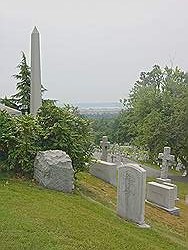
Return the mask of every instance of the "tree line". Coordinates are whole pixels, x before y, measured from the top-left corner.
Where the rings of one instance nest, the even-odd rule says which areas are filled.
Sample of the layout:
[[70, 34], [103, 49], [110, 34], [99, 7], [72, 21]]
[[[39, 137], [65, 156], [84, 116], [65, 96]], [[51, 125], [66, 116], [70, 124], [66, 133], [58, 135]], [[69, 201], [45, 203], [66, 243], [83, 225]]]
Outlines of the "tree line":
[[[138, 80], [134, 85], [127, 99], [120, 100], [123, 104], [123, 109], [117, 118], [114, 118], [113, 122], [105, 121], [108, 125], [105, 132], [111, 139], [114, 142], [122, 144], [129, 143], [149, 152], [150, 160], [156, 159], [158, 153], [163, 151], [163, 146], [170, 146], [175, 157], [180, 160], [187, 169], [188, 167], [188, 74], [177, 67], [173, 69], [168, 67], [162, 68], [156, 64], [150, 72], [142, 72]], [[103, 120], [95, 122], [95, 126], [100, 129], [101, 124], [105, 124]]]
[[[139, 78], [135, 83], [127, 99], [122, 99], [123, 109], [117, 117], [111, 118], [91, 119], [93, 132], [95, 139], [95, 143], [98, 144], [102, 135], [108, 135], [110, 140], [115, 143], [134, 145], [149, 152], [150, 159], [152, 160], [156, 158], [159, 152], [162, 152], [164, 146], [169, 146], [172, 148], [172, 152], [183, 164], [188, 169], [188, 74], [179, 68], [177, 67], [173, 68], [169, 67], [162, 68], [158, 65], [154, 65], [151, 71], [141, 73]], [[27, 64], [25, 54], [22, 52], [22, 60], [18, 66], [19, 72], [14, 77], [18, 80], [17, 85], [17, 93], [9, 98], [5, 97], [0, 101], [8, 106], [18, 109], [24, 114], [29, 114], [30, 93], [31, 75], [30, 68]], [[76, 115], [79, 115], [76, 108]], [[43, 91], [46, 91], [43, 86]]]

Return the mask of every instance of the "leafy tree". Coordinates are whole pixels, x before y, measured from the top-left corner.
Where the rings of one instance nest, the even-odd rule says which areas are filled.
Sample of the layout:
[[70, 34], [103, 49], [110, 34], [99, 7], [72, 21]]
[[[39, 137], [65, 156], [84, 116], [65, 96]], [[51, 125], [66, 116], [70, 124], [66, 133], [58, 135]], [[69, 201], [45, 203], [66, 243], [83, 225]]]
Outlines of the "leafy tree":
[[119, 129], [118, 131], [119, 135], [115, 134], [117, 139], [122, 138], [124, 142], [129, 141], [138, 146], [148, 150], [152, 159], [155, 158], [165, 145], [169, 145], [172, 149], [174, 154], [181, 159], [182, 163], [188, 168], [188, 155], [187, 146], [188, 148], [187, 109], [188, 77], [186, 73], [181, 70], [177, 67], [174, 69], [166, 67], [163, 69], [156, 64], [150, 72], [142, 72], [139, 79], [135, 84], [127, 101], [124, 100], [124, 110], [118, 119], [119, 119], [118, 123]]
[[92, 127], [94, 133], [95, 143], [97, 145], [99, 145], [102, 138], [102, 136], [106, 135], [111, 142], [113, 141], [113, 129], [114, 119], [112, 118], [107, 117], [103, 117], [99, 118], [98, 117], [94, 118], [90, 118]]

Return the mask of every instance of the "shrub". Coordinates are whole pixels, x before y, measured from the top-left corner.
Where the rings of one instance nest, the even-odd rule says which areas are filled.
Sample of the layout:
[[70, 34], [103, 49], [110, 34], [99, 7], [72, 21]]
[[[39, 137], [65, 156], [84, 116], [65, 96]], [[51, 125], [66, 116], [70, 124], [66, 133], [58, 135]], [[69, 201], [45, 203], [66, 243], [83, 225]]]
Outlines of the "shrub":
[[56, 149], [65, 151], [71, 158], [73, 163], [73, 166], [76, 172], [83, 170], [85, 167], [85, 163], [90, 160], [93, 150], [92, 135], [89, 121], [80, 117], [76, 109], [69, 106], [62, 108], [57, 107], [51, 103], [44, 103], [36, 118], [31, 115], [25, 115], [18, 117], [13, 117], [5, 112], [0, 112], [0, 150], [5, 156], [7, 164], [6, 165], [6, 170], [12, 170], [17, 173], [26, 174], [32, 176], [33, 174], [34, 159], [38, 151], [43, 150], [54, 150]]
[[57, 107], [51, 103], [45, 103], [39, 112], [38, 117], [39, 125], [43, 128], [44, 136], [42, 141], [43, 145], [42, 146], [43, 150], [56, 149], [65, 151], [72, 159], [73, 166], [76, 172], [83, 170], [85, 166], [85, 163], [89, 161], [91, 157], [93, 150], [93, 138], [90, 123], [87, 119], [81, 118], [76, 109], [72, 107], [68, 106], [61, 108]]

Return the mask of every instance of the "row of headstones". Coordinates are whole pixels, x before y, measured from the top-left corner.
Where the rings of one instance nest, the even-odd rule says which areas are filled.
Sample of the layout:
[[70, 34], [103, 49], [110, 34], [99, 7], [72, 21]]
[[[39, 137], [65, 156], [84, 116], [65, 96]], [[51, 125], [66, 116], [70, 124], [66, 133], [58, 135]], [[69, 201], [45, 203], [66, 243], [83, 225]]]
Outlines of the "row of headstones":
[[[114, 152], [113, 153], [108, 151], [110, 147], [110, 143], [108, 140], [107, 136], [103, 136], [101, 143], [100, 141], [101, 150], [96, 150], [96, 157], [99, 158], [104, 161], [108, 161], [113, 163], [120, 162], [125, 163], [127, 158], [130, 158], [130, 156], [120, 151]], [[165, 147], [164, 149], [164, 153], [159, 153], [158, 160], [161, 161], [159, 160], [163, 161], [161, 167], [161, 173], [162, 175], [166, 175], [168, 171], [169, 166], [171, 165], [172, 169], [175, 162], [174, 160], [174, 156], [170, 156], [169, 150], [170, 152], [170, 147]], [[148, 159], [149, 158], [145, 155], [140, 156], [137, 152], [133, 158], [133, 160], [147, 161]], [[178, 162], [176, 166], [176, 170], [179, 171], [184, 169], [184, 167], [182, 163]], [[167, 157], [164, 161], [162, 160], [163, 156], [163, 154], [167, 155]], [[186, 175], [186, 171], [184, 171], [183, 176]]]
[[[164, 182], [160, 183], [156, 182], [148, 182], [146, 187], [146, 170], [142, 168], [137, 164], [132, 164], [130, 163], [117, 166], [114, 164], [102, 161], [98, 161], [93, 163], [90, 169], [90, 173], [95, 176], [117, 187], [117, 212], [119, 216], [126, 219], [131, 220], [143, 227], [147, 227], [144, 221], [145, 200], [150, 203], [175, 215], [179, 215], [179, 209], [175, 206], [175, 202], [177, 199], [177, 186], [173, 184]], [[117, 182], [116, 180], [116, 174], [118, 172]]]
[[[170, 180], [168, 178], [168, 170], [171, 165], [175, 162], [175, 156], [170, 154], [171, 150], [171, 148], [169, 147], [164, 147], [164, 151], [163, 153], [159, 153], [158, 158], [162, 163], [160, 167], [160, 179], [165, 182], [170, 182]], [[100, 159], [103, 161], [108, 161], [108, 151], [110, 144], [110, 143], [108, 140], [107, 136], [103, 136], [102, 140], [100, 143], [100, 145], [102, 149], [102, 151]], [[115, 159], [118, 157], [119, 157], [118, 161], [124, 163], [125, 161], [125, 155], [123, 154], [117, 154], [115, 155], [111, 154], [112, 162], [117, 162], [113, 159]]]
[[96, 156], [100, 157], [102, 159], [100, 160], [115, 162], [123, 162], [125, 158], [131, 158], [135, 160], [143, 161], [147, 161], [148, 160], [148, 156], [146, 154], [140, 153], [137, 152], [132, 155], [130, 155], [127, 153], [125, 153], [123, 148], [117, 144], [113, 145], [110, 149], [110, 143], [108, 140], [107, 136], [103, 136], [101, 141], [100, 142], [101, 149], [97, 149], [96, 152]]
[[[117, 211], [118, 215], [122, 217], [133, 221], [143, 227], [147, 226], [144, 221], [145, 192], [146, 180], [146, 170], [145, 170], [137, 165], [131, 164], [118, 166], [117, 200]], [[34, 174], [34, 178], [42, 185], [48, 188], [60, 191], [68, 192], [72, 192], [74, 188], [74, 172], [70, 158], [65, 152], [57, 150], [48, 150], [50, 151], [39, 152], [35, 160]], [[175, 194], [173, 187], [162, 184], [151, 182], [147, 184], [147, 190], [148, 188], [147, 197], [148, 201], [153, 202], [157, 204], [162, 207], [162, 206], [171, 212], [174, 208], [174, 204], [175, 200], [174, 196]]]
[[[138, 166], [131, 165], [127, 165], [126, 167], [123, 166], [119, 167], [118, 172], [119, 178], [118, 178], [117, 201], [117, 211], [118, 215], [124, 218], [134, 221], [140, 225], [145, 227], [144, 216], [145, 191], [146, 171]], [[43, 186], [55, 190], [67, 192], [72, 192], [74, 188], [74, 173], [70, 157], [64, 152], [59, 150], [50, 150], [38, 153], [35, 159], [34, 168], [34, 178]]]
[[[159, 154], [158, 158], [162, 161], [160, 176], [156, 181], [158, 182], [149, 182], [147, 185], [147, 201], [148, 201], [173, 214], [178, 215], [179, 213], [179, 208], [175, 207], [175, 202], [178, 198], [177, 197], [177, 187], [176, 185], [171, 183], [171, 181], [168, 177], [168, 170], [169, 166], [173, 163], [175, 159], [174, 155], [171, 155], [170, 152], [171, 151], [170, 147], [164, 147], [164, 152]], [[102, 141], [101, 142], [102, 151], [102, 155], [101, 159], [104, 161], [107, 157], [107, 149], [109, 145], [109, 143], [106, 136], [104, 136]], [[121, 175], [118, 174], [118, 190], [121, 185], [121, 181], [122, 181]], [[120, 168], [118, 168], [118, 171], [120, 171]], [[131, 184], [127, 186], [131, 187]]]

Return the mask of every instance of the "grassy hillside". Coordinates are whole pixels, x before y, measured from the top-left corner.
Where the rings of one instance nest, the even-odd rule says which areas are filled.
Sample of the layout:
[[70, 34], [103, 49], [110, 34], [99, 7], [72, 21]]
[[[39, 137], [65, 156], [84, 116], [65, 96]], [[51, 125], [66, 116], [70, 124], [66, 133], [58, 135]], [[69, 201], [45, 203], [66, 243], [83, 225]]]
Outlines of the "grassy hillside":
[[[123, 249], [150, 249], [154, 250], [171, 249], [188, 249], [188, 242], [186, 237], [187, 231], [185, 218], [172, 216], [148, 206], [146, 208], [146, 220], [152, 225], [152, 229], [141, 229], [133, 224], [118, 218], [115, 212], [116, 200], [116, 190], [109, 185], [85, 173], [78, 176], [78, 184], [79, 190], [72, 194], [66, 194], [42, 188], [30, 181], [1, 176], [0, 183], [0, 250], [20, 250], [24, 249], [41, 250], [45, 249], [49, 250], [58, 249], [68, 250], [77, 249], [87, 249], [109, 250], [114, 249], [118, 250]], [[187, 208], [182, 199], [179, 204], [183, 209], [186, 215]], [[183, 185], [182, 190], [186, 190]]]

